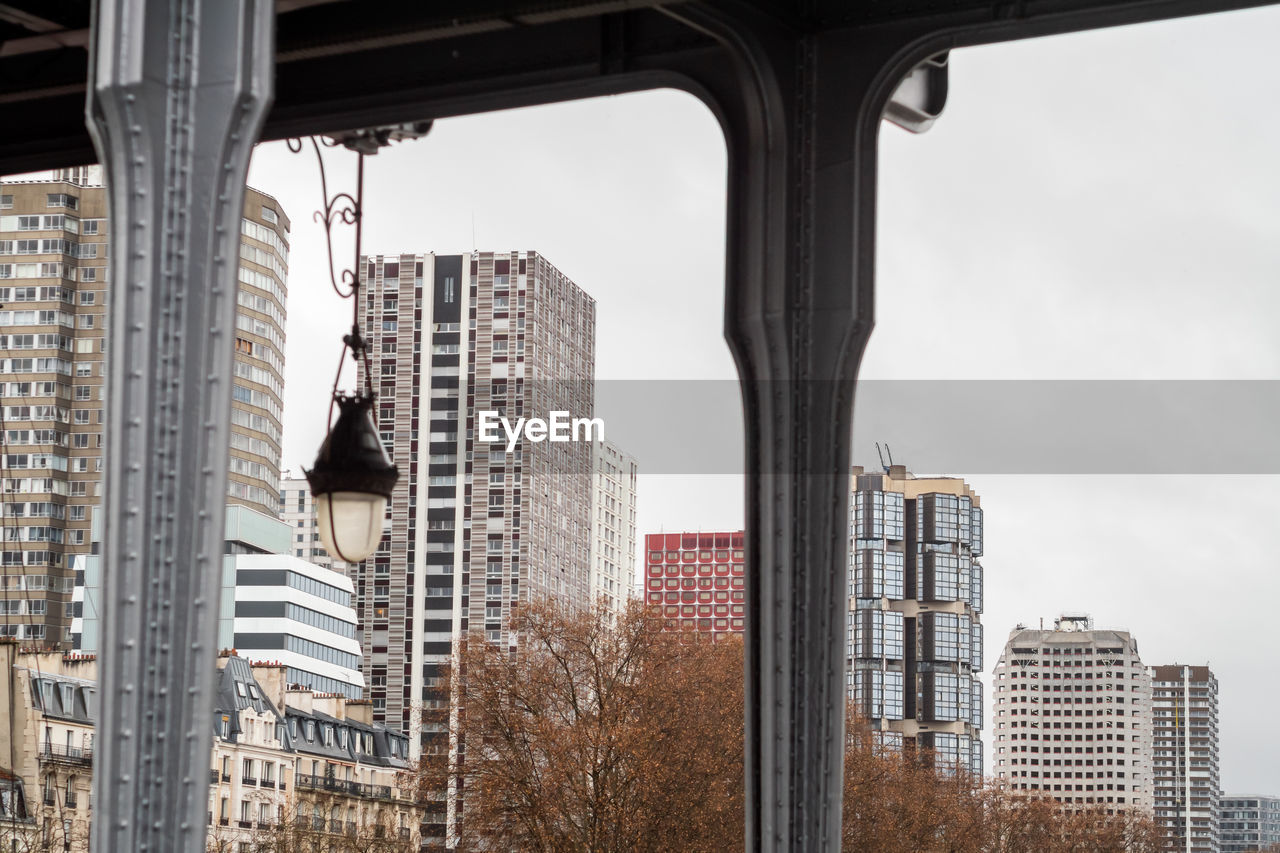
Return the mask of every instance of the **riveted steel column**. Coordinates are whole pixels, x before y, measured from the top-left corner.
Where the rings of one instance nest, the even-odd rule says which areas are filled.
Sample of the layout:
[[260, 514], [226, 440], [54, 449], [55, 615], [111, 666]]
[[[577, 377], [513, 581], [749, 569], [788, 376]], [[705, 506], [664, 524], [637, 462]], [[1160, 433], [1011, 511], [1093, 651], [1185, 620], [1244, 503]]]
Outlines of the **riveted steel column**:
[[248, 161], [271, 97], [273, 4], [266, 0], [102, 0], [95, 6], [88, 110], [91, 130], [107, 177], [112, 248], [109, 309], [105, 495], [103, 502], [103, 614], [92, 850], [104, 852], [196, 853], [205, 849], [218, 593], [223, 546], [239, 234]]
[[909, 32], [814, 31], [801, 22], [759, 17], [730, 2], [720, 9], [672, 10], [717, 36], [728, 50], [727, 71], [689, 69], [720, 116], [729, 153], [726, 333], [742, 378], [747, 457], [746, 848], [751, 853], [841, 850], [847, 643], [849, 511], [853, 400], [858, 365], [872, 328], [876, 143], [882, 109], [910, 60]]

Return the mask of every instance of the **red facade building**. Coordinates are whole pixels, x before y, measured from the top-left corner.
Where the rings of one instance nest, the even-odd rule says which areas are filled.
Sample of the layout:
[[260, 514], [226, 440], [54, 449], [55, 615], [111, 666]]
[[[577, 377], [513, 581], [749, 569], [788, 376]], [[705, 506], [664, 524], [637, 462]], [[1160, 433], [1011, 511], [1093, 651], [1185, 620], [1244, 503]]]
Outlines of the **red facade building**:
[[739, 531], [720, 533], [686, 533], [652, 534], [646, 536], [645, 600], [652, 613], [665, 617], [665, 630], [696, 631], [710, 633], [739, 633], [743, 632], [745, 597], [744, 559], [744, 533]]

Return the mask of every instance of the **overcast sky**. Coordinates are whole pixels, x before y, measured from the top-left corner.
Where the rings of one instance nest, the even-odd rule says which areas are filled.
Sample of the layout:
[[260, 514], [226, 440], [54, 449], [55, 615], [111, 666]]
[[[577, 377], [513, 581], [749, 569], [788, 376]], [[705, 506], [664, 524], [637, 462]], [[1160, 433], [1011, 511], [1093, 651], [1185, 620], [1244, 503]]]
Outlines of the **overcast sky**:
[[[1280, 42], [1280, 7], [961, 51], [952, 55], [949, 101], [942, 119], [922, 137], [885, 127], [881, 140], [877, 324], [861, 375], [881, 379], [1280, 379], [1280, 121], [1274, 108], [1280, 85], [1273, 47]], [[542, 253], [598, 300], [597, 377], [607, 379], [732, 379], [733, 366], [722, 337], [725, 152], [719, 128], [706, 108], [685, 93], [656, 92], [437, 122], [427, 139], [388, 150], [367, 163], [366, 250], [372, 253], [531, 249]], [[1175, 464], [1162, 476], [1093, 473], [1078, 476], [915, 470], [964, 476], [981, 496], [986, 518], [987, 680], [1009, 629], [1069, 610], [1089, 611], [1099, 626], [1132, 631], [1146, 663], [1210, 663], [1221, 681], [1222, 783], [1226, 792], [1280, 793], [1280, 741], [1259, 736], [1261, 716], [1280, 704], [1276, 608], [1280, 583], [1273, 533], [1280, 518], [1280, 477], [1185, 475]], [[332, 368], [350, 311], [327, 291], [323, 238], [309, 216], [320, 202], [314, 162], [274, 144], [258, 149], [250, 184], [277, 196], [293, 220], [285, 418], [285, 467], [309, 464], [322, 437]], [[743, 524], [741, 477], [666, 475], [642, 479], [639, 531], [737, 529]], [[698, 440], [741, 435], [741, 412], [730, 406], [697, 423]], [[899, 461], [911, 467], [913, 448], [882, 434]], [[330, 186], [346, 180], [335, 158]]]

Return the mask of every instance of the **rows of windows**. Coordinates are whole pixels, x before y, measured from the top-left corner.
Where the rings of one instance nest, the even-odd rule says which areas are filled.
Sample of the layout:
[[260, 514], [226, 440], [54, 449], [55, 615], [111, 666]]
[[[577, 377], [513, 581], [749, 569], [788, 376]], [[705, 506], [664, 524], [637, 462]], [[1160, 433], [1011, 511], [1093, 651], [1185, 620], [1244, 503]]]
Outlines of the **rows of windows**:
[[287, 279], [287, 267], [275, 253], [241, 241], [239, 249], [240, 257], [271, 269], [281, 281]]
[[73, 300], [74, 291], [69, 288], [58, 286], [33, 286], [0, 287], [0, 303], [17, 302], [55, 301], [71, 304]]
[[851, 696], [862, 716], [868, 719], [887, 719], [900, 720], [904, 718], [905, 711], [904, 700], [904, 676], [902, 672], [876, 668], [861, 669], [856, 666], [849, 672], [849, 688]]
[[356, 684], [335, 679], [293, 667], [286, 667], [286, 678], [289, 684], [301, 684], [310, 688], [315, 692], [344, 694], [349, 698], [359, 699], [363, 697], [363, 688]]
[[982, 625], [965, 614], [931, 612], [920, 615], [921, 639], [919, 659], [965, 664], [975, 671], [982, 670], [983, 642]]
[[[0, 519], [28, 519], [28, 517], [50, 517], [50, 519], [65, 519], [67, 515], [67, 507], [61, 503], [53, 503], [49, 501], [6, 501], [0, 504]], [[83, 506], [78, 506], [76, 510], [83, 510]]]
[[231, 415], [231, 424], [240, 426], [263, 433], [278, 446], [281, 440], [281, 433], [279, 427], [270, 419], [264, 415], [240, 409], [233, 408]]
[[865, 548], [852, 551], [850, 557], [851, 566], [849, 596], [862, 599], [875, 599], [884, 598], [899, 600], [904, 598], [904, 554], [896, 551], [887, 551]]
[[[19, 254], [54, 254], [65, 255], [75, 258], [98, 258], [99, 246], [106, 247], [101, 243], [90, 243], [82, 244], [65, 239], [31, 238], [32, 239], [0, 240], [0, 255]], [[105, 257], [105, 247], [101, 256]]]
[[0, 264], [0, 279], [56, 278], [74, 280], [76, 267], [56, 262], [40, 262], [38, 263], [16, 263]]
[[980, 740], [966, 735], [940, 732], [922, 732], [919, 736], [920, 746], [932, 753], [936, 767], [943, 770], [954, 769], [966, 770], [975, 778], [982, 778], [982, 745]]
[[238, 278], [241, 283], [247, 284], [265, 291], [271, 294], [279, 304], [283, 305], [287, 304], [286, 299], [287, 293], [284, 286], [272, 276], [262, 272], [241, 266], [238, 270]]
[[0, 326], [55, 325], [59, 325], [69, 328], [73, 328], [75, 324], [73, 314], [58, 310], [33, 310], [0, 311]]
[[[274, 249], [282, 261], [286, 261], [288, 256], [288, 247], [275, 229], [263, 225], [246, 218], [242, 218], [241, 233], [251, 238], [268, 244]], [[269, 211], [269, 208], [263, 208], [264, 214]]]
[[348, 607], [351, 607], [351, 594], [344, 590], [299, 573], [286, 570], [241, 569], [237, 573], [237, 584], [249, 586], [277, 586], [284, 585], [310, 595]]
[[876, 609], [852, 610], [848, 616], [850, 631], [852, 657], [858, 658], [887, 658], [901, 660], [904, 656], [904, 619], [901, 613]]
[[917, 597], [926, 601], [959, 601], [969, 603], [975, 612], [981, 612], [983, 603], [983, 572], [981, 564], [973, 561], [965, 554], [956, 554], [933, 550], [924, 550], [917, 553]]
[[49, 334], [16, 334], [14, 335], [0, 335], [0, 349], [6, 350], [23, 349], [56, 349], [68, 352], [72, 351], [72, 338], [63, 335]]
[[271, 488], [265, 488], [258, 486], [230, 480], [227, 485], [227, 496], [262, 505], [273, 511], [278, 511], [278, 507], [276, 502], [278, 494], [275, 487]]
[[243, 386], [238, 384], [233, 384], [233, 400], [239, 402], [266, 409], [279, 421], [281, 415], [280, 406], [277, 397], [265, 392]]
[[267, 465], [233, 456], [229, 461], [229, 472], [266, 481], [271, 485], [273, 492], [278, 492], [278, 467], [271, 465]]
[[68, 376], [72, 376], [72, 361], [59, 358], [9, 358], [0, 360], [0, 373], [54, 373]]
[[856, 493], [853, 500], [853, 527], [852, 534], [854, 539], [881, 539], [902, 540], [904, 536], [904, 497], [902, 493], [873, 490], [863, 490]]
[[355, 638], [355, 623], [290, 602], [272, 601], [237, 601], [234, 614], [241, 618], [283, 618], [311, 626], [350, 639]]
[[263, 295], [241, 288], [237, 294], [237, 305], [266, 314], [280, 327], [284, 327], [286, 320], [285, 312], [277, 303]]
[[966, 721], [979, 729], [982, 725], [982, 694], [980, 682], [966, 673], [936, 672], [919, 672], [920, 689], [924, 707], [924, 719], [940, 721]]
[[267, 458], [272, 468], [278, 470], [279, 466], [279, 452], [276, 447], [269, 442], [257, 437], [247, 435], [240, 433], [232, 432], [230, 445], [232, 448], [256, 454]]
[[80, 230], [80, 221], [77, 217], [60, 214], [47, 214], [43, 215], [8, 215], [0, 216], [0, 231], [31, 231], [64, 230], [69, 233], [78, 234]]
[[283, 351], [284, 345], [284, 336], [278, 327], [261, 318], [241, 313], [236, 316], [236, 325], [238, 329], [264, 337], [274, 345], [279, 351]]
[[292, 651], [319, 660], [325, 661], [349, 669], [358, 669], [361, 662], [361, 656], [341, 651], [325, 645], [291, 635], [285, 634], [284, 650]]

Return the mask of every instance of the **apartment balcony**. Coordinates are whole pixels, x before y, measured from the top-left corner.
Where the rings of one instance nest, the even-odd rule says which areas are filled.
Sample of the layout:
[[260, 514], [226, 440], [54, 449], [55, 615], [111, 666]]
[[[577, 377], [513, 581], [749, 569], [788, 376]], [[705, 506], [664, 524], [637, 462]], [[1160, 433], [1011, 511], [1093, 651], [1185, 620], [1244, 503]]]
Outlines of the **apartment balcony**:
[[395, 800], [391, 786], [373, 785], [344, 780], [340, 780], [324, 776], [297, 774], [295, 778], [295, 785], [300, 790], [311, 790], [329, 792], [364, 799]]
[[38, 759], [40, 763], [56, 763], [87, 767], [92, 766], [93, 749], [89, 748], [62, 746], [46, 742], [40, 745]]
[[209, 773], [210, 777], [210, 783], [211, 785], [219, 783], [219, 772], [215, 769], [211, 769]]
[[246, 786], [257, 787], [259, 783], [255, 777], [244, 776], [242, 779], [242, 785]]
[[242, 829], [250, 829], [254, 826], [252, 820], [242, 819], [237, 821], [237, 826]]

